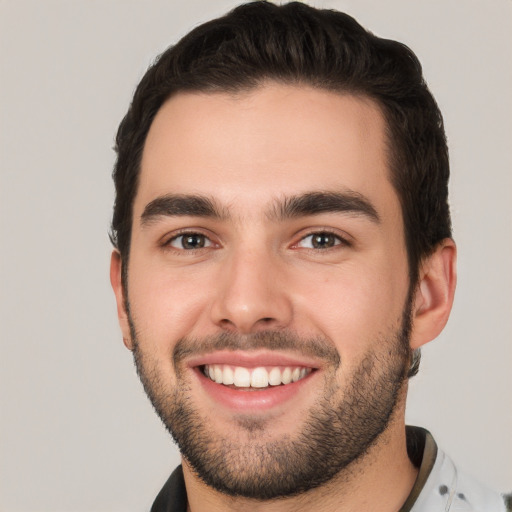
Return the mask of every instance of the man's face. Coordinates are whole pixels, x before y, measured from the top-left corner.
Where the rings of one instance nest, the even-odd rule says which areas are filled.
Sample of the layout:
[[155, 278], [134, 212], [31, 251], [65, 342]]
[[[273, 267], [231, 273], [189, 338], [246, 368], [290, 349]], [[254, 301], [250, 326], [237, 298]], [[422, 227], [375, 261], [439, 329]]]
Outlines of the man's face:
[[160, 415], [179, 443], [186, 464], [210, 485], [229, 493], [264, 498], [290, 494], [324, 482], [362, 456], [394, 418], [393, 411], [403, 406], [404, 377], [409, 363], [408, 336], [408, 268], [399, 200], [389, 180], [384, 120], [377, 106], [368, 99], [299, 87], [271, 84], [240, 95], [181, 93], [169, 100], [156, 116], [146, 141], [134, 211], [127, 284], [129, 315], [122, 328], [130, 335], [143, 384]]

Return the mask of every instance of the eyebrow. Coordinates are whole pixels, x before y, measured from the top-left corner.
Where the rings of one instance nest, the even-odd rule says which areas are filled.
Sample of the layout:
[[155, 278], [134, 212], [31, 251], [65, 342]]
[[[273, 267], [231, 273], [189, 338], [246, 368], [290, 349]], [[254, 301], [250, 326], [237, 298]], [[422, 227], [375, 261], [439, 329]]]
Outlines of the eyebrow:
[[222, 220], [226, 219], [228, 216], [227, 212], [216, 204], [213, 199], [199, 195], [176, 195], [170, 194], [158, 197], [147, 204], [141, 216], [141, 223], [143, 227], [155, 221], [158, 217], [167, 216], [185, 216], [204, 217]]
[[[275, 200], [266, 216], [272, 221], [281, 221], [325, 213], [337, 212], [361, 215], [376, 223], [380, 223], [380, 218], [375, 208], [369, 200], [359, 193], [353, 191], [335, 192], [314, 191], [294, 196], [289, 196]], [[141, 226], [146, 226], [155, 221], [158, 217], [181, 216], [189, 216], [225, 220], [231, 217], [228, 210], [219, 206], [213, 198], [200, 195], [180, 195], [168, 194], [156, 198], [147, 204], [141, 216]]]
[[359, 193], [353, 191], [335, 192], [330, 191], [326, 192], [318, 191], [320, 192], [311, 192], [295, 196], [287, 197], [276, 201], [269, 215], [270, 219], [283, 220], [325, 213], [338, 212], [364, 216], [373, 222], [380, 223], [380, 218], [376, 210], [371, 201]]

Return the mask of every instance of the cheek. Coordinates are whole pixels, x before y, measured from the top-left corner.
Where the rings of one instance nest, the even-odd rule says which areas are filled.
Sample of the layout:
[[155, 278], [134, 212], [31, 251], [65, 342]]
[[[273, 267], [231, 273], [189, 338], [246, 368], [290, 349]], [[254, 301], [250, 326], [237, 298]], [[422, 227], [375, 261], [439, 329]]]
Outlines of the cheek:
[[179, 339], [187, 335], [193, 335], [207, 307], [208, 276], [188, 270], [184, 271], [172, 271], [159, 264], [148, 264], [147, 259], [144, 265], [138, 265], [135, 259], [130, 267], [128, 287], [128, 292], [132, 316], [137, 329], [139, 341], [152, 350], [160, 352], [168, 352]]
[[[347, 265], [342, 268], [335, 268], [323, 275], [309, 275], [308, 279], [297, 281], [301, 285], [296, 288], [296, 312], [299, 317], [309, 318], [313, 331], [320, 332], [334, 343], [342, 356], [350, 354], [365, 353], [374, 343], [399, 327], [407, 294], [407, 277], [403, 270], [398, 275], [394, 268], [394, 264], [391, 262], [377, 265]], [[404, 273], [404, 278], [397, 277]]]

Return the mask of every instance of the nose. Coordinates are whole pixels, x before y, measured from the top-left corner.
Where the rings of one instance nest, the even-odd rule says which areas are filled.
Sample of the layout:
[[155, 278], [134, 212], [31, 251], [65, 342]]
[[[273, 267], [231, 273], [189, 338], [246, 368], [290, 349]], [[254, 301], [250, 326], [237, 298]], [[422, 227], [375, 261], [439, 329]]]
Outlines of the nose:
[[211, 313], [213, 322], [224, 330], [241, 334], [249, 334], [264, 330], [274, 330], [281, 329], [289, 325], [293, 316], [292, 303], [284, 284], [277, 257], [263, 250], [245, 250], [232, 255], [224, 261]]

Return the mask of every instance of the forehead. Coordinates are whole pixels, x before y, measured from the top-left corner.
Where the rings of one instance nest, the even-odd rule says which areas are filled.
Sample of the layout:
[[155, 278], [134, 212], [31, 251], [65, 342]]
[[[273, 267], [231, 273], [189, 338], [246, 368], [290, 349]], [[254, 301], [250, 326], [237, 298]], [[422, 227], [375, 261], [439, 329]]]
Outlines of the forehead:
[[243, 210], [247, 214], [256, 213], [268, 205], [270, 198], [314, 191], [354, 191], [383, 204], [398, 201], [389, 180], [385, 122], [379, 107], [371, 99], [306, 87], [267, 84], [253, 90], [235, 95], [222, 93], [180, 93], [168, 100], [157, 114], [148, 134], [143, 154], [138, 192], [134, 206], [135, 219], [150, 201], [164, 194], [198, 194], [215, 197], [219, 203]]

